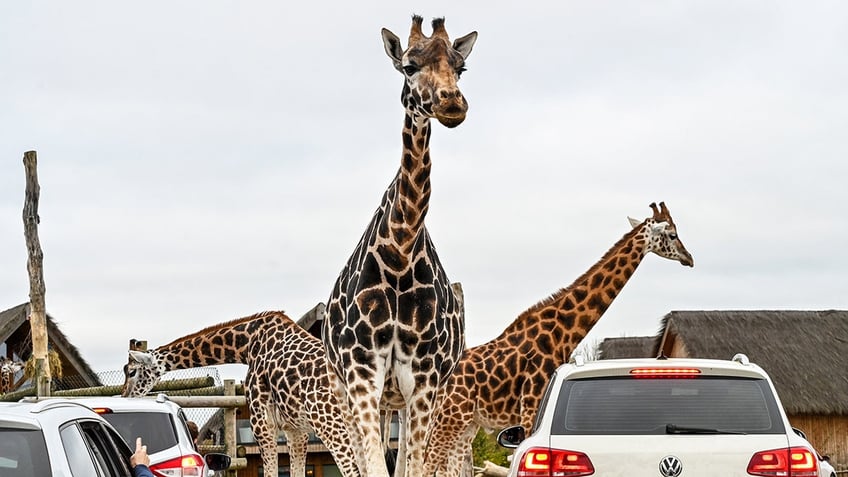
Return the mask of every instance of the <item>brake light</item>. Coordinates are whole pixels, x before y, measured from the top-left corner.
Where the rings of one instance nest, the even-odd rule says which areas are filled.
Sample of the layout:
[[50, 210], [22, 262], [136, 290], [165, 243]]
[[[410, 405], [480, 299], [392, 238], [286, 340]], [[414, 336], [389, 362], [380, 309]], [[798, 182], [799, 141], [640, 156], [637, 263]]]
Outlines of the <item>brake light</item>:
[[160, 477], [202, 477], [204, 462], [201, 456], [196, 454], [189, 454], [159, 463], [151, 465], [150, 468], [154, 475]]
[[804, 447], [792, 447], [758, 452], [750, 460], [747, 471], [750, 475], [770, 477], [782, 476], [801, 477], [816, 477], [818, 473], [818, 465], [815, 455], [808, 449]]
[[96, 407], [92, 408], [95, 413], [100, 414], [108, 414], [113, 412], [110, 408], [102, 407]]
[[630, 370], [630, 374], [634, 377], [639, 378], [680, 378], [695, 377], [701, 374], [701, 370], [696, 368], [635, 368]]
[[588, 476], [594, 474], [594, 468], [588, 456], [582, 452], [545, 448], [531, 448], [525, 452], [520, 461], [517, 473], [518, 477], [565, 477]]

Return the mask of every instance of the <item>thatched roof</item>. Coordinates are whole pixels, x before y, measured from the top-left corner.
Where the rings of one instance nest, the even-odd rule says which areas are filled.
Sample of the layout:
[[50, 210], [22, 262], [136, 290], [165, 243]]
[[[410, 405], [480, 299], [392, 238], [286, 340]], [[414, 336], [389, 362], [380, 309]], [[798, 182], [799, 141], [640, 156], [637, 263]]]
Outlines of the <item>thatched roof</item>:
[[[102, 385], [98, 377], [82, 357], [76, 347], [72, 345], [51, 316], [47, 314], [48, 341], [50, 346], [59, 353], [63, 366], [63, 375], [68, 378], [75, 377], [79, 379], [68, 380], [74, 382], [77, 387], [98, 386]], [[30, 329], [28, 318], [29, 314], [29, 303], [25, 303], [4, 311], [0, 312], [0, 343], [5, 342], [24, 360], [28, 360], [32, 352], [31, 341], [24, 344], [29, 339]]]
[[599, 346], [599, 359], [641, 358], [648, 358], [656, 356], [656, 351], [659, 341], [659, 337], [649, 336], [642, 336], [640, 337], [625, 337], [607, 338], [602, 341]]
[[688, 357], [728, 359], [737, 353], [743, 353], [768, 372], [788, 413], [803, 414], [848, 415], [848, 318], [848, 310], [809, 311], [674, 311], [667, 314], [662, 321], [662, 352], [671, 357], [673, 349], [684, 349]]

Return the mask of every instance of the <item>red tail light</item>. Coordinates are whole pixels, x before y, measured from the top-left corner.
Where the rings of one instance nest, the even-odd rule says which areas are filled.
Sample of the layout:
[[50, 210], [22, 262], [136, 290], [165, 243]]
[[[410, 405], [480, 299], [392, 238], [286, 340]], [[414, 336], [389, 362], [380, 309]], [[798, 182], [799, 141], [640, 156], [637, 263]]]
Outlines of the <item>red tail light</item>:
[[808, 449], [804, 447], [792, 447], [758, 452], [750, 460], [747, 471], [750, 475], [770, 477], [782, 476], [801, 477], [818, 477], [818, 466], [816, 456]]
[[154, 475], [160, 477], [203, 477], [202, 473], [204, 465], [204, 461], [200, 455], [193, 454], [189, 454], [163, 462], [151, 465], [150, 468]]
[[594, 467], [586, 454], [574, 451], [545, 448], [531, 448], [525, 452], [520, 461], [517, 473], [519, 477], [565, 477], [588, 476], [594, 474]]
[[695, 377], [701, 374], [700, 369], [694, 368], [635, 368], [630, 371], [630, 373], [633, 377], [642, 378], [680, 378]]
[[95, 407], [91, 409], [98, 414], [108, 414], [113, 412], [110, 408], [102, 407]]

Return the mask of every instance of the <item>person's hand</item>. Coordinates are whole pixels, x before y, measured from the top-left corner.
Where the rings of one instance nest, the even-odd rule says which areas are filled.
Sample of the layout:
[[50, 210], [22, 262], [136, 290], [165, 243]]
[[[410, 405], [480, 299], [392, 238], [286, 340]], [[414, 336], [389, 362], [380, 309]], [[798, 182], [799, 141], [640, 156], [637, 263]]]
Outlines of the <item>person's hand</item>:
[[147, 453], [147, 446], [142, 444], [142, 440], [139, 436], [136, 441], [136, 446], [135, 453], [131, 456], [130, 460], [131, 468], [141, 464], [149, 467], [150, 461], [149, 457]]

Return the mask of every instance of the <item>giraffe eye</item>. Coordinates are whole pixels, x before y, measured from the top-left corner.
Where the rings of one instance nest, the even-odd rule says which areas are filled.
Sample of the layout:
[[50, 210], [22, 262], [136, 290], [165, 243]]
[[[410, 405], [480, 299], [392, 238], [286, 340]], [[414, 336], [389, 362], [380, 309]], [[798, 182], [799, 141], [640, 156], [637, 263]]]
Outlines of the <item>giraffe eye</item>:
[[420, 71], [420, 67], [419, 66], [412, 63], [409, 64], [404, 66], [403, 67], [404, 73], [409, 76], [411, 76]]
[[463, 66], [456, 68], [455, 72], [457, 76], [457, 77], [461, 77], [462, 73], [466, 71], [466, 68]]
[[670, 239], [673, 240], [677, 240], [678, 237], [677, 234], [673, 233], [670, 233], [669, 236]]

